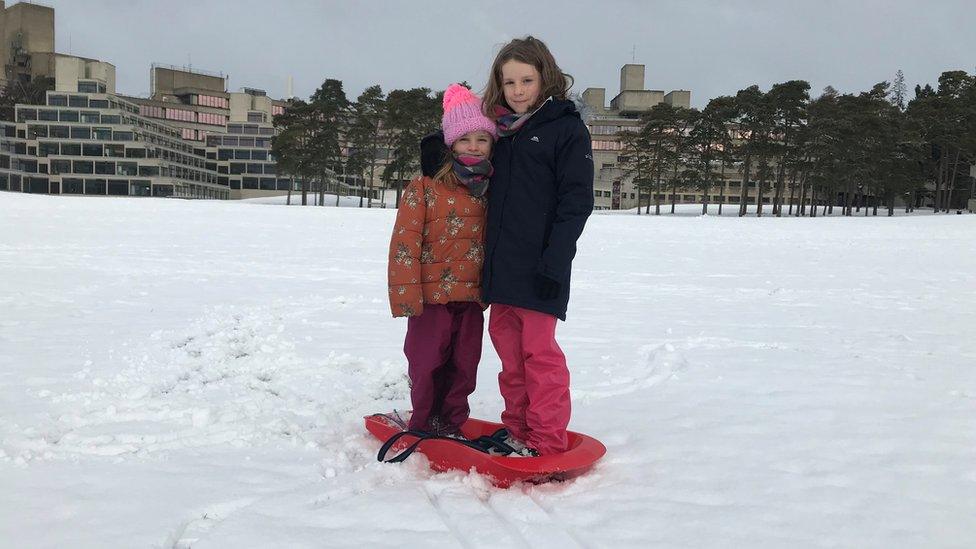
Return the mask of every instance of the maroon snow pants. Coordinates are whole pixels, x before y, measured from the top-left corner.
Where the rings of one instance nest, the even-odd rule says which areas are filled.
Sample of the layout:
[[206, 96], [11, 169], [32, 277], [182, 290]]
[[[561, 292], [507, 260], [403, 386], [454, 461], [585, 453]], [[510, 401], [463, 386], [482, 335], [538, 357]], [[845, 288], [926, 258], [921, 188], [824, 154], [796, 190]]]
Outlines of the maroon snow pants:
[[421, 315], [408, 318], [404, 350], [408, 363], [408, 373], [411, 384], [411, 401], [413, 409], [408, 428], [415, 430], [443, 432], [456, 431], [469, 417], [468, 397], [475, 390], [477, 369], [481, 357], [484, 321], [482, 306], [474, 302], [451, 302], [446, 304], [425, 304]]

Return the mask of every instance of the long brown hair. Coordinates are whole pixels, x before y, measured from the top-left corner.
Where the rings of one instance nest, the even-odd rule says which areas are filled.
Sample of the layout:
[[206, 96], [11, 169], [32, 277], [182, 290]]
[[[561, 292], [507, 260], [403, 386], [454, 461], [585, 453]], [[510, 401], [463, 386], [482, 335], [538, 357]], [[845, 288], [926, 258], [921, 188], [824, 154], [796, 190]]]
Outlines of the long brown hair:
[[549, 97], [565, 100], [574, 81], [572, 76], [562, 72], [545, 43], [531, 36], [519, 39], [514, 39], [501, 48], [493, 63], [488, 83], [483, 94], [483, 113], [490, 118], [495, 119], [494, 107], [498, 105], [511, 109], [505, 100], [502, 82], [502, 65], [512, 60], [531, 65], [539, 72], [541, 79], [541, 89], [537, 104], [530, 107], [530, 111], [536, 108]]
[[454, 158], [453, 153], [449, 152], [445, 156], [444, 162], [432, 178], [435, 182], [445, 185], [450, 189], [455, 189], [459, 183], [459, 181], [454, 171], [453, 166]]

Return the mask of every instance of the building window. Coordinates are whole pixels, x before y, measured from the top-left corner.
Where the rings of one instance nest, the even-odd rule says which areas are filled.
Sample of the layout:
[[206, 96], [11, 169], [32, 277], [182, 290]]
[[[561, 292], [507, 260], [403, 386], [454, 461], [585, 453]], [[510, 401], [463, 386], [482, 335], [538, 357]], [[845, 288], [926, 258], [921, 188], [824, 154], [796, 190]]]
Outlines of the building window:
[[168, 197], [173, 195], [173, 185], [156, 185], [152, 187], [152, 192], [153, 196], [160, 197]]
[[262, 123], [266, 122], [266, 117], [265, 113], [261, 112], [257, 112], [251, 111], [253, 112], [248, 112], [247, 117], [247, 122]]
[[91, 132], [91, 128], [86, 126], [71, 126], [70, 129], [70, 138], [75, 139], [91, 139], [92, 135]]
[[61, 154], [64, 156], [81, 156], [81, 144], [77, 143], [62, 143], [61, 148]]
[[250, 159], [250, 151], [245, 149], [235, 149], [234, 152], [234, 158], [240, 160], [246, 160]]
[[116, 164], [117, 168], [116, 174], [126, 176], [138, 176], [138, 164], [134, 162], [119, 162]]
[[272, 115], [275, 115], [274, 116], [283, 114], [285, 110], [283, 106], [276, 105], [272, 105]]
[[106, 180], [102, 179], [85, 179], [85, 194], [100, 195], [106, 195]]
[[108, 194], [116, 196], [128, 196], [129, 186], [128, 180], [108, 180]]
[[77, 91], [81, 93], [99, 93], [99, 88], [96, 82], [92, 81], [78, 81]]
[[165, 110], [165, 118], [171, 120], [190, 122], [195, 122], [195, 112], [183, 109], [167, 108]]
[[151, 184], [149, 181], [141, 180], [136, 180], [131, 182], [130, 189], [130, 194], [134, 196], [150, 196], [151, 192]]
[[48, 125], [27, 125], [27, 139], [35, 139], [38, 137], [48, 137]]
[[68, 160], [60, 160], [56, 159], [51, 161], [50, 169], [51, 175], [58, 175], [64, 173], [71, 173], [71, 162]]
[[615, 141], [594, 140], [592, 143], [592, 150], [622, 150], [622, 146], [620, 142]]
[[31, 120], [38, 120], [38, 110], [33, 108], [18, 108], [16, 118], [17, 122], [25, 122]]
[[225, 125], [227, 121], [227, 116], [222, 114], [206, 113], [198, 113], [198, 122], [202, 124], [214, 125], [221, 126]]
[[108, 108], [109, 104], [108, 100], [104, 100], [90, 99], [89, 104], [89, 108]]
[[104, 149], [103, 145], [99, 144], [82, 144], [82, 156], [91, 157], [100, 157], [104, 156]]
[[164, 118], [163, 107], [154, 106], [140, 105], [139, 110], [139, 115], [155, 118]]
[[87, 97], [73, 95], [69, 97], [68, 105], [72, 107], [76, 107], [89, 108]]
[[64, 110], [60, 112], [60, 121], [65, 122], [79, 122], [79, 111], [68, 110]]
[[228, 99], [219, 97], [204, 95], [197, 95], [197, 104], [203, 106], [225, 109], [229, 108]]
[[62, 178], [62, 194], [83, 194], [84, 190], [84, 182], [82, 179], [72, 178]]
[[59, 155], [59, 150], [60, 148], [58, 143], [49, 143], [45, 142], [39, 144], [38, 155], [42, 157], [46, 157], [52, 155]]
[[39, 110], [39, 120], [46, 121], [58, 121], [58, 110]]
[[110, 128], [105, 128], [95, 127], [91, 129], [92, 135], [94, 140], [110, 141], [112, 138], [112, 132]]

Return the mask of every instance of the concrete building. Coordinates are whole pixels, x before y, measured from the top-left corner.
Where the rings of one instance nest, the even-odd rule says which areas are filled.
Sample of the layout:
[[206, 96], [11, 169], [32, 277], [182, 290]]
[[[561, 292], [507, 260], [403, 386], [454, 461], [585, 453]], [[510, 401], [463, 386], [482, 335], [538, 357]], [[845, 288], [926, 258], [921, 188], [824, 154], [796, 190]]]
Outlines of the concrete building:
[[51, 52], [32, 53], [32, 68], [34, 72], [34, 77], [48, 77], [54, 79], [54, 91], [63, 92], [103, 93], [116, 94], [116, 69], [113, 64], [93, 59]]
[[[637, 63], [622, 66], [620, 80], [621, 91], [606, 105], [606, 88], [588, 88], [583, 92], [584, 118], [591, 134], [594, 156], [595, 178], [594, 185], [595, 209], [630, 209], [638, 206], [638, 192], [633, 183], [633, 176], [620, 167], [620, 154], [623, 148], [620, 133], [637, 129], [640, 124], [640, 116], [659, 104], [664, 103], [677, 107], [691, 108], [691, 92], [687, 90], [674, 90], [666, 93], [661, 90], [644, 89], [645, 67]], [[708, 203], [713, 204], [740, 204], [743, 180], [739, 163], [727, 166], [709, 190]], [[643, 196], [639, 203], [658, 202], [670, 205], [673, 196], [677, 204], [701, 204], [705, 196], [701, 188], [679, 188], [675, 190], [669, 189], [652, 196]], [[759, 193], [755, 181], [747, 181], [747, 203], [754, 204]], [[762, 204], [770, 204], [774, 195], [773, 191], [766, 191], [762, 199]], [[788, 197], [790, 189], [788, 181], [784, 188]]]
[[606, 88], [587, 88], [582, 94], [584, 119], [591, 134], [594, 157], [595, 177], [594, 181], [595, 209], [631, 209], [638, 205], [638, 193], [633, 184], [633, 177], [627, 174], [619, 165], [619, 157], [622, 147], [620, 133], [638, 128], [640, 115], [648, 111], [657, 104], [666, 103], [678, 107], [690, 108], [691, 92], [687, 90], [677, 90], [666, 93], [662, 90], [645, 90], [645, 65], [627, 64], [622, 67], [620, 73], [620, 91], [606, 106]]
[[0, 144], [0, 190], [47, 194], [179, 197], [229, 199], [230, 190], [218, 184], [217, 173], [207, 168], [205, 156], [182, 138], [178, 129], [139, 114], [139, 106], [112, 94], [48, 91], [45, 105], [16, 105], [16, 123], [4, 123]]
[[[207, 160], [207, 168], [218, 172], [218, 184], [230, 190], [230, 198], [235, 199], [280, 195], [299, 190], [302, 183], [290, 177], [278, 176], [274, 159], [271, 154], [271, 139], [274, 134], [273, 117], [283, 112], [287, 104], [286, 100], [272, 99], [263, 89], [243, 88], [238, 92], [228, 92], [227, 75], [179, 67], [153, 64], [150, 74], [150, 98], [126, 97], [128, 101], [138, 104], [142, 115], [160, 120], [179, 128], [182, 138], [192, 143]], [[326, 184], [332, 192], [339, 185], [334, 175]]]
[[39, 53], [50, 53], [55, 51], [54, 8], [23, 2], [7, 7], [5, 0], [0, 0], [0, 57], [3, 61], [4, 69], [2, 76], [3, 81], [15, 80], [27, 83], [39, 74], [34, 66], [33, 55]]

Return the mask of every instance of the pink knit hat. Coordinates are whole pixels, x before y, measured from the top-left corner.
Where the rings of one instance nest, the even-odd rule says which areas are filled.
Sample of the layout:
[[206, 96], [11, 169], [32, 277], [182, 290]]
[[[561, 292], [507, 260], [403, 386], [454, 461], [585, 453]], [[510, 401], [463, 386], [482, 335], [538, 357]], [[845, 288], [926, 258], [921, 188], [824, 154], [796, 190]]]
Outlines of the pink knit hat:
[[450, 147], [461, 137], [470, 132], [481, 130], [488, 132], [493, 139], [497, 139], [497, 128], [495, 123], [484, 115], [481, 110], [482, 104], [481, 100], [468, 89], [460, 84], [452, 84], [444, 91], [442, 126], [445, 143]]

